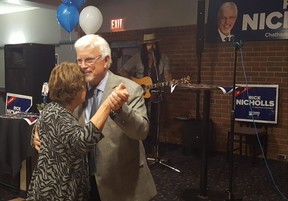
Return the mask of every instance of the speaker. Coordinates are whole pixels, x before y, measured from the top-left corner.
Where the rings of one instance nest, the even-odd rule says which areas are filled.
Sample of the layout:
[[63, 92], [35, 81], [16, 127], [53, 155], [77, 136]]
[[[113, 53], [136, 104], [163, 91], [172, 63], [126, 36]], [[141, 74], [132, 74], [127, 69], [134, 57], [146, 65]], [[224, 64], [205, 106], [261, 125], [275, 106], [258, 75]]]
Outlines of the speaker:
[[37, 104], [42, 102], [42, 86], [44, 82], [48, 82], [51, 71], [55, 65], [55, 46], [53, 45], [30, 43], [26, 43], [22, 44], [10, 44], [4, 46], [5, 70], [5, 91], [11, 93], [15, 93], [24, 95], [28, 95], [33, 97], [33, 105], [29, 112], [38, 112], [36, 105]]
[[198, 53], [202, 53], [204, 49], [205, 30], [205, 0], [198, 0], [197, 15], [197, 35], [196, 52]]
[[[205, 123], [203, 119], [190, 119], [185, 121], [184, 122], [184, 131], [182, 135], [182, 150], [184, 155], [200, 155], [202, 150], [202, 141], [203, 137], [202, 136], [204, 135], [202, 130], [203, 128], [204, 123]], [[213, 123], [211, 119], [210, 118], [208, 125], [207, 144], [207, 149], [208, 153], [212, 153], [214, 148], [214, 140], [213, 127]]]

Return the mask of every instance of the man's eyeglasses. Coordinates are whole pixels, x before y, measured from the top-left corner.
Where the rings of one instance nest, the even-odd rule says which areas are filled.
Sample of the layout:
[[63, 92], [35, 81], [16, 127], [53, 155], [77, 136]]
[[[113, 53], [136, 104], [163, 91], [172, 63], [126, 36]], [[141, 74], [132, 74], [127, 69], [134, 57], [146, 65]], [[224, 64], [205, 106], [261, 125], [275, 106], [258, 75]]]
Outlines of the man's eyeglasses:
[[236, 16], [230, 16], [228, 17], [220, 17], [219, 20], [222, 21], [232, 21], [233, 19], [233, 21], [238, 17]]
[[76, 60], [77, 65], [81, 66], [80, 65], [84, 62], [84, 64], [88, 65], [92, 65], [93, 64], [97, 61], [103, 56], [101, 55], [99, 55], [95, 57], [89, 57], [84, 59], [80, 59], [80, 58]]

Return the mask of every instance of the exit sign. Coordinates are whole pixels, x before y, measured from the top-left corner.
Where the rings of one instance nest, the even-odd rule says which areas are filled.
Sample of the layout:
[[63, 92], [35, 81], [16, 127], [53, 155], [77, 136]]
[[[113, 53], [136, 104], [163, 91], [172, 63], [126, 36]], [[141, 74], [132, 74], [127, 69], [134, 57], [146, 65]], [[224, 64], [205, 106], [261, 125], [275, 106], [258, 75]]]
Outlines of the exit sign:
[[111, 31], [113, 32], [122, 31], [126, 30], [124, 28], [125, 19], [121, 18], [119, 19], [112, 19], [111, 22]]

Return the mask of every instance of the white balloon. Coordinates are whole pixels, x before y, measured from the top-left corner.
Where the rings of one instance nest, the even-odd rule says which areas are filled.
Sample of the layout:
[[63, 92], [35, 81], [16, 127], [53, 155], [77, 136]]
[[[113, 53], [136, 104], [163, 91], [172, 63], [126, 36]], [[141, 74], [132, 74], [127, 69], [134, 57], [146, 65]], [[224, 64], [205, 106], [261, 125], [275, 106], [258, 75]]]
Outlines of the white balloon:
[[80, 12], [79, 19], [79, 24], [82, 29], [85, 33], [86, 34], [93, 34], [97, 32], [100, 28], [103, 22], [103, 18], [102, 14], [99, 9], [93, 6], [87, 6]]

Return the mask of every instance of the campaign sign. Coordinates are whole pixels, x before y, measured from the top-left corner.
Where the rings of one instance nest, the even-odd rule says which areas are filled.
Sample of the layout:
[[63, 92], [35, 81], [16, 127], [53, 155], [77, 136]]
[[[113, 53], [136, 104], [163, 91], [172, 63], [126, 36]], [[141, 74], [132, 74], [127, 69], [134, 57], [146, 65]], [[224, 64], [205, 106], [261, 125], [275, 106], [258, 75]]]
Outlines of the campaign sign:
[[278, 85], [240, 85], [236, 84], [239, 87], [237, 91], [235, 91], [235, 110], [234, 115], [236, 121], [240, 121], [253, 122], [277, 124], [278, 102]]
[[209, 4], [206, 33], [206, 41], [212, 43], [237, 41], [256, 41], [279, 40], [288, 40], [288, 0], [229, 0], [231, 1], [223, 0], [210, 0]]
[[6, 114], [15, 114], [21, 112], [28, 112], [29, 110], [32, 106], [32, 96], [23, 95], [11, 93], [7, 93], [6, 98]]

